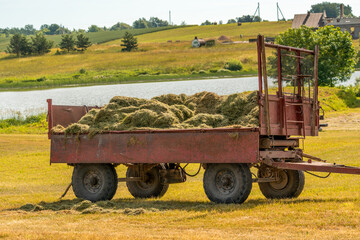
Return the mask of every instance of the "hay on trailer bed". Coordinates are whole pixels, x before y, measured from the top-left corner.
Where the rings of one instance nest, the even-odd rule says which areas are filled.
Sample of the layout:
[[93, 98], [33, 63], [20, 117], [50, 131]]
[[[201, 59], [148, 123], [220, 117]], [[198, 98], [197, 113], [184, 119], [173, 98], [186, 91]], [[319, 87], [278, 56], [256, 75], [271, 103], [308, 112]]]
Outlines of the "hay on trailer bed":
[[258, 127], [259, 123], [258, 117], [259, 113], [257, 102], [257, 92], [245, 93], [238, 93], [225, 96], [220, 96], [214, 93], [204, 91], [190, 96], [183, 94], [178, 95], [172, 94], [168, 94], [155, 97], [150, 100], [145, 99], [117, 96], [112, 98], [109, 103], [100, 109], [92, 109], [77, 122], [65, 128], [59, 125], [53, 128], [51, 132], [58, 133], [73, 134], [88, 133], [91, 135], [105, 131], [128, 130], [153, 129], [180, 129], [203, 128], [240, 127]]

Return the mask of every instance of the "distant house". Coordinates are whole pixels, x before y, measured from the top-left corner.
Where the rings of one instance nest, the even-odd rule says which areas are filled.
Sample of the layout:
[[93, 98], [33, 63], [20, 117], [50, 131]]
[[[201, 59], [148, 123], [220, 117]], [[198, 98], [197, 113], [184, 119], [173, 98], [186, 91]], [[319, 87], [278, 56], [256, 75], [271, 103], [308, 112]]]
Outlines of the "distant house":
[[328, 25], [332, 25], [336, 27], [340, 27], [341, 31], [347, 31], [352, 35], [353, 39], [359, 39], [360, 27], [360, 18], [341, 18], [339, 19], [332, 19], [334, 20], [326, 24]]
[[331, 25], [340, 28], [342, 32], [347, 31], [351, 34], [353, 39], [359, 39], [360, 27], [360, 18], [344, 18], [344, 6], [342, 3], [340, 6], [340, 18], [326, 18], [326, 12], [320, 13], [312, 13], [308, 12], [307, 14], [295, 14], [292, 24], [292, 28], [299, 28], [304, 25], [305, 26], [316, 29], [327, 25]]
[[308, 12], [307, 14], [295, 14], [294, 17], [292, 24], [292, 28], [299, 28], [304, 25], [305, 26], [312, 28], [316, 28], [323, 27], [325, 23], [326, 15], [326, 13], [312, 13]]

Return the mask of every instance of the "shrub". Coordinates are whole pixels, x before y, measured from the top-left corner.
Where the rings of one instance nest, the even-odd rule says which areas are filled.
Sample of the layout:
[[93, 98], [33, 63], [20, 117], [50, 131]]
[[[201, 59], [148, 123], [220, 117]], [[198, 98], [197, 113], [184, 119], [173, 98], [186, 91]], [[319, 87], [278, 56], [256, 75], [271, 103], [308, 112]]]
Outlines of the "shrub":
[[85, 74], [86, 73], [86, 69], [82, 68], [81, 68], [79, 72], [81, 74]]
[[38, 82], [41, 82], [46, 81], [46, 77], [44, 76], [42, 77], [41, 77], [35, 80]]
[[238, 71], [242, 70], [243, 67], [240, 61], [236, 60], [231, 60], [227, 62], [226, 62], [224, 66], [224, 68], [229, 70], [232, 71]]

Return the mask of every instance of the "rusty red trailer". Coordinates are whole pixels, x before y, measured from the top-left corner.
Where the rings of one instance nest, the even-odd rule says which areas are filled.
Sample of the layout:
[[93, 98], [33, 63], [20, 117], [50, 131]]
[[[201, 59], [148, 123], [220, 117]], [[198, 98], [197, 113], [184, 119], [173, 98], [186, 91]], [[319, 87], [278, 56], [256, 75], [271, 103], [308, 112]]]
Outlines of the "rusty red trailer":
[[[90, 137], [86, 134], [68, 135], [51, 133], [51, 128], [59, 124], [65, 127], [77, 121], [91, 109], [97, 107], [52, 105], [52, 99], [48, 100], [49, 139], [51, 139], [50, 163], [64, 163], [74, 166], [72, 186], [76, 196], [93, 201], [112, 199], [116, 191], [118, 181], [125, 181], [131, 194], [138, 198], [160, 197], [166, 192], [169, 184], [184, 182], [189, 175], [182, 164], [199, 163], [205, 170], [203, 181], [205, 192], [211, 201], [219, 203], [243, 203], [250, 194], [253, 182], [258, 182], [262, 193], [268, 198], [288, 198], [297, 197], [304, 188], [304, 171], [334, 172], [339, 173], [360, 174], [360, 169], [324, 163], [312, 163], [321, 159], [305, 154], [299, 146], [299, 140], [309, 136], [317, 136], [319, 131], [320, 113], [319, 113], [317, 69], [318, 48], [310, 50], [265, 43], [263, 36], [259, 36], [257, 43], [258, 47], [259, 83], [258, 99], [259, 113], [259, 128], [229, 128], [207, 129], [163, 130], [109, 131]], [[275, 94], [270, 94], [268, 85], [265, 47], [275, 49], [277, 64], [277, 90]], [[295, 73], [290, 76], [284, 74], [282, 64], [286, 57], [295, 58]], [[305, 73], [301, 60], [307, 56], [313, 57], [312, 74]], [[118, 179], [115, 168], [120, 163], [128, 167], [126, 177]], [[286, 80], [293, 89], [293, 93], [286, 93], [283, 85]], [[251, 166], [258, 169], [256, 177], [252, 179]]]

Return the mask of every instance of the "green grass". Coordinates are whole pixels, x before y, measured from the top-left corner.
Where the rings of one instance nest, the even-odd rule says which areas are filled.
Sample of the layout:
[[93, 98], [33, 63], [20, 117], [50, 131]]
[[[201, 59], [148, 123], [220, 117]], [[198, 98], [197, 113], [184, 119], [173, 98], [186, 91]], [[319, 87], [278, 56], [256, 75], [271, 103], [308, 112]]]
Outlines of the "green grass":
[[13, 133], [30, 134], [41, 134], [46, 133], [48, 129], [47, 118], [46, 114], [41, 114], [37, 115], [29, 116], [26, 117], [18, 116], [6, 119], [1, 119], [0, 122], [0, 134], [5, 134], [3, 133], [9, 134]]
[[6, 50], [8, 45], [9, 45], [10, 39], [2, 37], [0, 37], [0, 52]]

